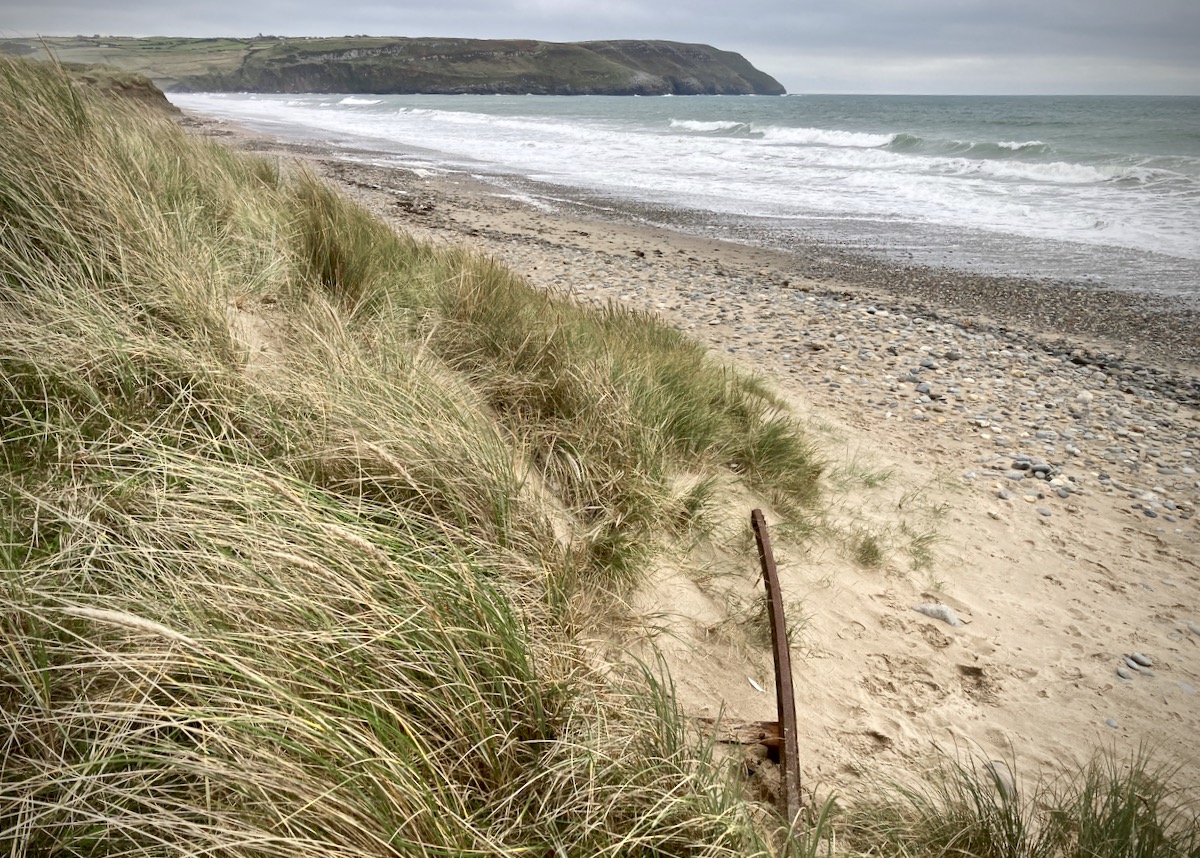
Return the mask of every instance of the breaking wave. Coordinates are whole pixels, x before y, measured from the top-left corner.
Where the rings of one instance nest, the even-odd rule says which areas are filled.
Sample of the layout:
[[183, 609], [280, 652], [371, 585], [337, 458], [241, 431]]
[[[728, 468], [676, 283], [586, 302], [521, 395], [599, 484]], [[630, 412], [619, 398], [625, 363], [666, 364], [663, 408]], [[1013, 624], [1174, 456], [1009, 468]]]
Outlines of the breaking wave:
[[737, 130], [750, 128], [745, 123], [734, 121], [704, 121], [671, 119], [668, 127], [701, 133], [706, 133]]

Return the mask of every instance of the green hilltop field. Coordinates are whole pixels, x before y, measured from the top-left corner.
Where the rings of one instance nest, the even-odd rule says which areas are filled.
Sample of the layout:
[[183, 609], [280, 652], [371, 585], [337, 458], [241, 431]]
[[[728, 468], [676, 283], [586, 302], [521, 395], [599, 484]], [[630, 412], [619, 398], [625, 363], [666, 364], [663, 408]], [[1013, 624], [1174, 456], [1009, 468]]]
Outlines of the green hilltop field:
[[371, 93], [638, 94], [784, 94], [784, 87], [737, 54], [702, 45], [640, 40], [555, 43], [527, 40], [493, 40], [351, 36], [330, 38], [146, 38], [78, 36], [0, 41], [0, 52], [45, 58], [48, 52], [63, 62], [99, 63], [148, 76], [166, 90]]

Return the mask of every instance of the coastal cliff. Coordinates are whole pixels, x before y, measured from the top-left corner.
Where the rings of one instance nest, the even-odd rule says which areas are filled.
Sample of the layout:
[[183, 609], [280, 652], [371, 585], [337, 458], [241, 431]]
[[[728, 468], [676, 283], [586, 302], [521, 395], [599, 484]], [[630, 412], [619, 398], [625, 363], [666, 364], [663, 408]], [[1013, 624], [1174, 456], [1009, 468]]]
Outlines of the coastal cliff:
[[[165, 90], [380, 94], [425, 93], [600, 95], [785, 94], [784, 87], [739, 54], [704, 45], [663, 41], [633, 40], [557, 43], [528, 40], [498, 40], [372, 37], [215, 39], [150, 38], [144, 39], [93, 36], [46, 40], [50, 51], [63, 60], [104, 63], [147, 75]], [[27, 40], [8, 40], [0, 50], [42, 52], [44, 48]]]

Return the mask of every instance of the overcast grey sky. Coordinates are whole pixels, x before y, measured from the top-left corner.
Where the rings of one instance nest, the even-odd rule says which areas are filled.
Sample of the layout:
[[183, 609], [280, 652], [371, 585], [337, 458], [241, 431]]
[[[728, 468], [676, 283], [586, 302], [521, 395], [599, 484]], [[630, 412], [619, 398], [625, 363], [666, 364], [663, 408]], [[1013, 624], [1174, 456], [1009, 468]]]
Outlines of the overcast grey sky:
[[325, 35], [364, 34], [410, 36], [515, 37], [562, 41], [621, 38], [652, 38], [704, 43], [739, 52], [794, 92], [1085, 94], [1200, 94], [1200, 0], [719, 0], [669, 4], [655, 0], [307, 0], [0, 0], [0, 35], [256, 35]]

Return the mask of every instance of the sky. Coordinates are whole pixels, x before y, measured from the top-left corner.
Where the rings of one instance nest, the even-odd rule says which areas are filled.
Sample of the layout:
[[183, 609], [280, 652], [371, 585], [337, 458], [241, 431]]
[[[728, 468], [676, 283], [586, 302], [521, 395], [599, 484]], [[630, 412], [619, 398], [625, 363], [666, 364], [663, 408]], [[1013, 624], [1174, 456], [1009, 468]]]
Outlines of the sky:
[[795, 93], [1051, 94], [1200, 94], [1200, 0], [690, 0], [684, 4], [657, 0], [289, 0], [0, 0], [0, 36], [101, 34], [106, 35], [236, 36], [271, 35], [372, 35], [542, 39], [552, 41], [630, 38], [700, 42], [740, 53]]

